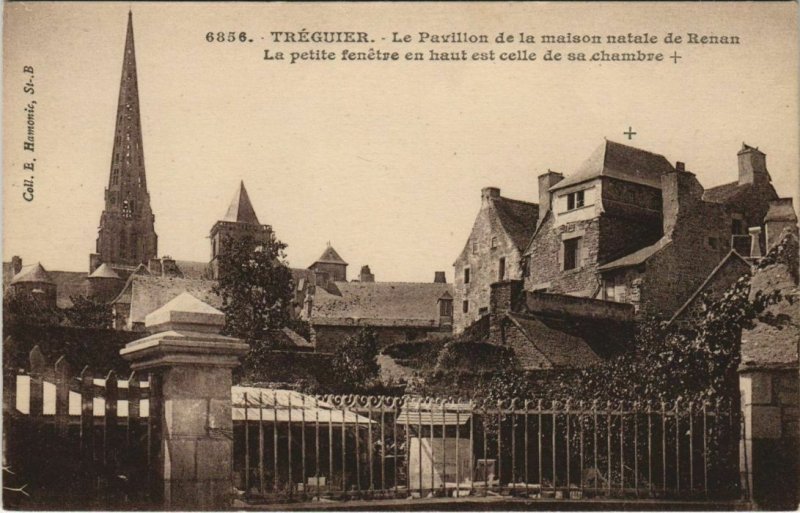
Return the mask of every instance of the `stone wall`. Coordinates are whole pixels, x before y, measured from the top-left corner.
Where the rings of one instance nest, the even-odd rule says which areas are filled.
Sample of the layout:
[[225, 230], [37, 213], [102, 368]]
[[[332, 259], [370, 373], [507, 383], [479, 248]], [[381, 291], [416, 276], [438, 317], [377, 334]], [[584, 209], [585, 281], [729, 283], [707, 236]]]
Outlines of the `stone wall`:
[[[518, 279], [522, 277], [520, 252], [503, 229], [489, 199], [483, 198], [481, 209], [476, 219], [466, 246], [454, 264], [455, 271], [454, 288], [454, 332], [459, 333], [482, 316], [481, 309], [488, 309], [490, 305], [490, 285], [499, 280], [499, 259], [505, 257], [505, 279]], [[466, 268], [470, 269], [470, 283], [466, 284], [464, 274]], [[468, 301], [469, 311], [465, 314], [463, 307], [463, 301]], [[496, 238], [496, 247], [492, 247], [492, 238]], [[477, 251], [473, 252], [473, 242], [477, 243]]]
[[798, 369], [748, 370], [740, 373], [740, 384], [745, 437], [740, 443], [740, 466], [743, 488], [749, 492], [754, 507], [758, 509], [782, 509], [795, 510], [798, 505], [798, 493], [800, 470], [798, 458], [800, 447], [800, 399], [798, 392]]

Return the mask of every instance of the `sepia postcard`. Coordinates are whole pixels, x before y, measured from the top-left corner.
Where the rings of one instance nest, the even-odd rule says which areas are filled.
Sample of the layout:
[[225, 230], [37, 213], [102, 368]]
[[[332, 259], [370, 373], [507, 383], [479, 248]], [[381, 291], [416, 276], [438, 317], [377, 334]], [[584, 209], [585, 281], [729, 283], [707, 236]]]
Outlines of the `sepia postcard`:
[[797, 510], [800, 493], [800, 303], [798, 231], [800, 192], [798, 2], [336, 2], [8, 2], [3, 4], [2, 506], [10, 510], [542, 510]]

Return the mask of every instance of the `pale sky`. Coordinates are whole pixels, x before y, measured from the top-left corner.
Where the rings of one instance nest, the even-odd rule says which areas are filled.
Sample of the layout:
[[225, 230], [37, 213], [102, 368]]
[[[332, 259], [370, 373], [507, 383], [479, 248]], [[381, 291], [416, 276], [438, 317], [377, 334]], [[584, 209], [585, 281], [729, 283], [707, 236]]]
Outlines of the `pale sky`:
[[[481, 187], [499, 186], [504, 196], [537, 202], [536, 176], [549, 168], [569, 175], [605, 138], [628, 143], [623, 133], [630, 125], [637, 133], [630, 144], [685, 162], [707, 188], [737, 179], [737, 152], [744, 141], [763, 150], [778, 194], [798, 198], [798, 60], [796, 3], [644, 4], [286, 4], [132, 3], [146, 168], [161, 256], [203, 261], [209, 259], [208, 229], [224, 214], [240, 180], [244, 181], [261, 223], [270, 224], [287, 245], [290, 265], [306, 268], [322, 253], [328, 240], [350, 264], [349, 277], [355, 277], [361, 265], [368, 264], [379, 281], [431, 281], [436, 270], [445, 270], [452, 282], [452, 264], [465, 243], [480, 204]], [[44, 3], [4, 4], [4, 260], [19, 254], [25, 263], [40, 261], [49, 270], [86, 270], [94, 245], [108, 177], [129, 3]], [[269, 43], [269, 32], [302, 29], [368, 31], [382, 49], [407, 50], [379, 41], [393, 32], [445, 32], [554, 34], [571, 33], [696, 33], [740, 35], [740, 46], [654, 45], [652, 51], [683, 54], [679, 63], [630, 64], [518, 63], [302, 63], [293, 65], [263, 61], [264, 49], [291, 51], [295, 47]], [[23, 65], [35, 68], [37, 170], [33, 203], [22, 200], [22, 162], [31, 155], [21, 151], [26, 122]], [[204, 39], [209, 30], [243, 30], [256, 37], [253, 44], [213, 44]], [[578, 44], [561, 51], [597, 51]], [[541, 52], [545, 45], [508, 47]]]

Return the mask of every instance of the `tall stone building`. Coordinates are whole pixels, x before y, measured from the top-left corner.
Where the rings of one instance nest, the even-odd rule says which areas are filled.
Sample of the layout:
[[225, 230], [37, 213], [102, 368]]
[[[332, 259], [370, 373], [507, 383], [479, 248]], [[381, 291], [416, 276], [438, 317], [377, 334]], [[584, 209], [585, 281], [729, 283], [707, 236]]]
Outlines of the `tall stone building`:
[[481, 207], [475, 220], [467, 243], [454, 264], [455, 272], [454, 290], [457, 300], [454, 305], [454, 330], [459, 332], [489, 312], [490, 289], [491, 283], [507, 280], [522, 279], [522, 254], [535, 230], [540, 208], [537, 204], [507, 198], [500, 195], [500, 188], [488, 187], [481, 190]]
[[210, 263], [214, 280], [219, 277], [219, 257], [225, 253], [229, 244], [236, 240], [248, 237], [252, 238], [254, 244], [268, 244], [272, 239], [272, 226], [260, 224], [242, 180], [224, 217], [215, 223], [210, 232], [211, 248], [211, 258]]
[[101, 215], [95, 253], [90, 258], [90, 274], [102, 263], [123, 267], [135, 268], [138, 264], [147, 264], [150, 259], [157, 256], [157, 236], [154, 229], [154, 215], [151, 209], [145, 171], [144, 154], [141, 125], [132, 16], [129, 12], [118, 105], [109, 179], [105, 192], [105, 207]]

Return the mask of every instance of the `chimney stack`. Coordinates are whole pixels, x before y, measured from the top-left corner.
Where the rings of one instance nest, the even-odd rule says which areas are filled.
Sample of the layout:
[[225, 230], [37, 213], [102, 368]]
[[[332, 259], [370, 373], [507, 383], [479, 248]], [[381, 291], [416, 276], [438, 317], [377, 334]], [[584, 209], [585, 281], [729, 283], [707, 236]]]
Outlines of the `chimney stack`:
[[496, 198], [500, 197], [500, 189], [496, 187], [484, 187], [481, 191], [482, 200], [488, 200], [492, 198]]
[[14, 255], [11, 260], [13, 276], [17, 274], [21, 271], [22, 267], [22, 260], [20, 256]]
[[359, 278], [360, 282], [364, 282], [369, 283], [375, 282], [375, 278], [374, 274], [372, 274], [370, 269], [368, 265], [365, 265], [361, 267]]
[[769, 183], [769, 177], [766, 166], [766, 155], [762, 152], [755, 148], [743, 143], [742, 148], [738, 153], [739, 184]]
[[761, 227], [757, 226], [749, 227], [749, 232], [751, 239], [750, 258], [759, 258], [763, 256], [762, 254], [760, 242]]
[[695, 202], [702, 201], [703, 188], [697, 180], [694, 174], [685, 170], [685, 163], [677, 162], [674, 170], [662, 175], [661, 180], [662, 204], [663, 232], [665, 236], [672, 233], [678, 222], [678, 218], [682, 209], [691, 210]]
[[436, 271], [435, 274], [434, 279], [434, 283], [447, 283], [446, 280], [446, 276], [444, 271]]
[[547, 213], [551, 208], [551, 201], [552, 195], [549, 190], [554, 185], [564, 178], [563, 174], [551, 171], [549, 168], [547, 172], [538, 176], [538, 199], [539, 203], [538, 216], [539, 223], [541, 223]]
[[156, 276], [162, 276], [162, 269], [161, 260], [157, 258], [151, 258], [148, 263], [148, 269], [151, 275]]

